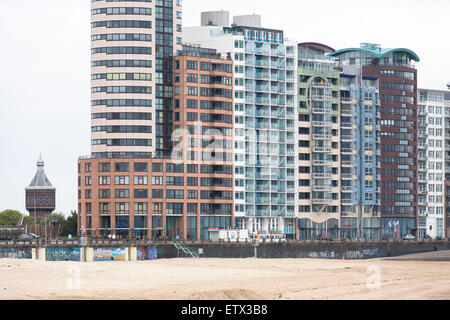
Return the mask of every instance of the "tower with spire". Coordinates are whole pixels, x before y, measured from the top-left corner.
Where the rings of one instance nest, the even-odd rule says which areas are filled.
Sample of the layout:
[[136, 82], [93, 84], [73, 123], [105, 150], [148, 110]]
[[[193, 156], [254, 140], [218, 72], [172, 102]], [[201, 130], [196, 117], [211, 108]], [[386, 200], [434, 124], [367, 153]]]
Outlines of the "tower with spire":
[[30, 215], [34, 217], [39, 224], [41, 220], [47, 219], [50, 214], [55, 210], [56, 196], [56, 188], [52, 186], [44, 171], [44, 162], [41, 155], [37, 163], [37, 171], [34, 177], [29, 186], [25, 188], [26, 198], [26, 208]]

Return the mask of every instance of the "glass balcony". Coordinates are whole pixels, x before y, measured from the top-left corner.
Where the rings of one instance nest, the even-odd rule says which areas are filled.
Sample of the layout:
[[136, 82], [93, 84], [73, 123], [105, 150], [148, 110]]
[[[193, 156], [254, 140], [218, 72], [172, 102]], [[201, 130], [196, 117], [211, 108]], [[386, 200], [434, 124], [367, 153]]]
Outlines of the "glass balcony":
[[316, 192], [332, 192], [333, 187], [331, 186], [317, 185], [313, 185], [312, 188], [313, 191]]
[[253, 66], [255, 65], [255, 60], [253, 56], [251, 57], [246, 57], [245, 62], [246, 65]]
[[270, 61], [268, 60], [260, 60], [256, 59], [256, 61], [254, 61], [255, 66], [262, 67], [270, 67]]
[[326, 166], [331, 167], [333, 163], [332, 160], [327, 160], [313, 159], [312, 163], [313, 163], [314, 166]]
[[316, 140], [327, 140], [332, 139], [332, 134], [320, 133], [313, 133], [312, 136], [313, 139]]
[[333, 112], [333, 111], [331, 107], [318, 107], [316, 106], [312, 108], [312, 113], [323, 114], [328, 114]]
[[267, 84], [256, 84], [255, 89], [255, 91], [259, 91], [268, 92], [270, 91], [270, 88], [269, 83], [265, 83]]
[[332, 147], [313, 147], [313, 152], [322, 153], [331, 153], [333, 151]]
[[271, 79], [269, 77], [269, 73], [263, 72], [256, 72], [255, 75], [255, 79], [263, 80], [267, 80]]
[[341, 128], [352, 128], [354, 124], [350, 122], [341, 122]]
[[347, 104], [352, 104], [353, 100], [351, 97], [341, 97], [341, 103], [344, 104], [349, 105]]

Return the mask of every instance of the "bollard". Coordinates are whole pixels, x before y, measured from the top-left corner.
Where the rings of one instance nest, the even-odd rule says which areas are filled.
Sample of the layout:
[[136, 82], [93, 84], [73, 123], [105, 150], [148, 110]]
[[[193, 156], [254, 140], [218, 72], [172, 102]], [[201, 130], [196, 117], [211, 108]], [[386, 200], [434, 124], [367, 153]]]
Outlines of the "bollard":
[[87, 262], [93, 262], [94, 251], [92, 247], [85, 247], [84, 254], [85, 252], [85, 257], [84, 261]]
[[46, 249], [44, 248], [38, 248], [37, 251], [37, 259], [41, 261], [45, 261], [46, 259]]
[[129, 247], [128, 250], [129, 256], [129, 260], [127, 261], [137, 261], [137, 247], [135, 246], [131, 246], [133, 247]]

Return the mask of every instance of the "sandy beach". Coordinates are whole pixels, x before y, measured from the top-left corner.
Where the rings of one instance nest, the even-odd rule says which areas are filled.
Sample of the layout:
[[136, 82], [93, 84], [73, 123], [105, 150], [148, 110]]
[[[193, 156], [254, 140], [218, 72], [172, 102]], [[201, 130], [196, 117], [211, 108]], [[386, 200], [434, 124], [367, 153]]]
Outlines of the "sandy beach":
[[88, 299], [151, 300], [155, 299], [170, 300], [190, 299], [199, 300], [207, 299], [266, 300], [314, 300], [365, 299], [384, 300], [411, 299], [416, 300], [433, 299], [450, 300], [450, 253], [446, 253], [432, 253], [394, 258], [353, 261], [339, 260], [286, 259], [276, 260], [250, 259], [181, 259], [140, 262], [106, 262], [84, 263], [62, 262], [46, 262], [34, 260], [0, 260], [0, 300], [9, 300]]

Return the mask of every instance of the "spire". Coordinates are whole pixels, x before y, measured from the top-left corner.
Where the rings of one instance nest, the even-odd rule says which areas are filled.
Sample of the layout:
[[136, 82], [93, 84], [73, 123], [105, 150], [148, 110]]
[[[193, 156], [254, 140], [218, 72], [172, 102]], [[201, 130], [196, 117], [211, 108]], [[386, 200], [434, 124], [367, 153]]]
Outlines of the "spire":
[[53, 188], [51, 183], [47, 177], [44, 171], [44, 168], [45, 164], [43, 158], [42, 160], [42, 155], [41, 153], [39, 159], [37, 162], [37, 171], [32, 181], [29, 186], [29, 188]]

